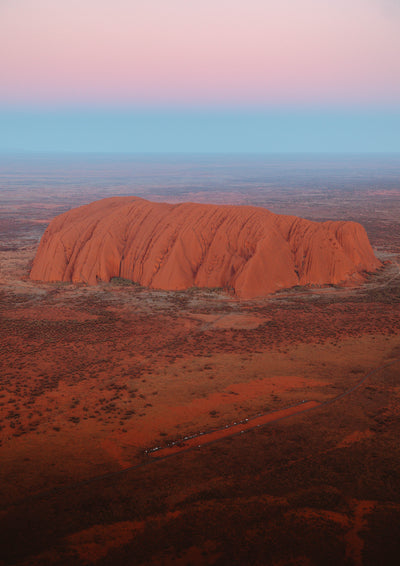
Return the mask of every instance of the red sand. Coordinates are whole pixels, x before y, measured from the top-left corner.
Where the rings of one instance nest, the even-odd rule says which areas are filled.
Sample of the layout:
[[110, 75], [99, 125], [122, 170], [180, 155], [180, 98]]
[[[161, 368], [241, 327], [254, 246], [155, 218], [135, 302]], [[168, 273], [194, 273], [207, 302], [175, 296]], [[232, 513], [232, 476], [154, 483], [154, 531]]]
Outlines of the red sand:
[[[375, 564], [389, 564], [391, 556], [399, 557], [398, 530], [400, 511], [396, 479], [399, 475], [399, 367], [394, 365], [369, 377], [363, 386], [337, 403], [328, 404], [242, 435], [243, 424], [227, 431], [233, 438], [166, 458], [142, 456], [145, 449], [221, 428], [270, 411], [275, 419], [285, 407], [297, 405], [304, 399], [322, 403], [354, 385], [371, 369], [399, 357], [400, 317], [398, 255], [398, 210], [393, 199], [379, 219], [366, 216], [364, 192], [359, 198], [359, 216], [382, 256], [393, 259], [358, 289], [294, 290], [257, 301], [241, 302], [216, 291], [162, 292], [115, 284], [92, 286], [35, 283], [26, 279], [34, 251], [5, 218], [9, 236], [0, 252], [0, 356], [2, 379], [0, 395], [0, 468], [2, 559], [9, 563], [33, 566], [84, 563], [167, 565], [250, 564], [361, 564], [363, 559]], [[314, 196], [292, 206], [294, 213], [311, 217], [341, 217], [344, 210], [355, 215], [354, 193], [336, 196], [337, 213], [323, 191], [324, 209], [316, 207]], [[289, 196], [285, 193], [278, 210], [286, 211]]]
[[291, 216], [273, 214], [266, 209], [252, 206], [223, 206], [186, 203], [177, 205], [150, 202], [136, 197], [113, 197], [74, 209], [55, 218], [51, 223], [42, 238], [30, 275], [33, 280], [83, 282], [91, 285], [117, 277], [129, 279], [147, 287], [174, 290], [199, 287], [231, 289], [242, 298], [264, 296], [279, 289], [302, 285], [320, 285], [363, 280], [363, 272], [376, 270], [382, 264], [375, 257], [363, 227], [359, 223], [335, 221], [319, 223]]

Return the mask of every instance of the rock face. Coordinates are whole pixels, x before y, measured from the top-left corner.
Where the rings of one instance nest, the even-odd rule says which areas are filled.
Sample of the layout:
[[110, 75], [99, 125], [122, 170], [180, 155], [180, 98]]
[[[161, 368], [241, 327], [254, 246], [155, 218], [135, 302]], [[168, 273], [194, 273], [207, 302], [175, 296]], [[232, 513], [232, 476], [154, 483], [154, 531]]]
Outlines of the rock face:
[[174, 290], [192, 287], [219, 287], [233, 289], [237, 297], [248, 298], [266, 295], [279, 289], [308, 284], [320, 285], [362, 281], [364, 271], [375, 271], [381, 264], [375, 257], [363, 227], [356, 222], [333, 221], [318, 223], [292, 216], [278, 215], [260, 207], [207, 205], [190, 203], [178, 204], [155, 203], [134, 197], [113, 197], [74, 209], [55, 218], [48, 227], [41, 240], [30, 275], [32, 280], [85, 282], [90, 285], [116, 277], [130, 279], [147, 287]]

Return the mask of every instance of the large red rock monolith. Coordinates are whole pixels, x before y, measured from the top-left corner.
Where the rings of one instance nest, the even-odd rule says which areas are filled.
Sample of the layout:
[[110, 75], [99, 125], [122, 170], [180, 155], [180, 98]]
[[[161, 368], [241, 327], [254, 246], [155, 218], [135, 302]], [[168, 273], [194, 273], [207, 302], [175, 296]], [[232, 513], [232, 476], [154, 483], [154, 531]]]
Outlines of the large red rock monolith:
[[323, 285], [363, 281], [364, 273], [376, 270], [381, 264], [374, 254], [364, 229], [359, 223], [343, 221], [315, 222], [292, 216], [278, 215], [260, 207], [184, 203], [180, 204], [153, 203], [137, 197], [115, 197], [98, 201], [72, 210], [57, 217], [50, 223], [41, 240], [30, 275], [32, 280], [85, 282], [90, 285], [116, 277], [128, 278], [147, 287], [173, 290], [200, 287], [233, 289], [237, 297], [248, 298], [267, 295], [277, 290], [298, 285]]

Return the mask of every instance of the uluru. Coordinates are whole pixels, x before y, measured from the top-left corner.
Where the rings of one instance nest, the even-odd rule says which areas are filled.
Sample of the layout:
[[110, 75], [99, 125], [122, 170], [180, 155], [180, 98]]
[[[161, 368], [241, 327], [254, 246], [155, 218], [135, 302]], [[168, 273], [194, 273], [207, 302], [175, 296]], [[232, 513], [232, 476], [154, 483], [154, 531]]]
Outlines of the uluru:
[[53, 219], [41, 239], [30, 275], [31, 279], [50, 282], [81, 282], [91, 285], [100, 281], [107, 282], [116, 277], [128, 279], [147, 287], [168, 290], [182, 290], [192, 287], [229, 289], [239, 297], [246, 299], [267, 295], [278, 290], [299, 285], [321, 285], [362, 282], [366, 272], [373, 272], [382, 265], [374, 254], [365, 230], [359, 223], [348, 221], [315, 222], [294, 216], [275, 214], [264, 208], [251, 206], [199, 204], [189, 203], [175, 204], [151, 202], [137, 197], [112, 197], [73, 209]]

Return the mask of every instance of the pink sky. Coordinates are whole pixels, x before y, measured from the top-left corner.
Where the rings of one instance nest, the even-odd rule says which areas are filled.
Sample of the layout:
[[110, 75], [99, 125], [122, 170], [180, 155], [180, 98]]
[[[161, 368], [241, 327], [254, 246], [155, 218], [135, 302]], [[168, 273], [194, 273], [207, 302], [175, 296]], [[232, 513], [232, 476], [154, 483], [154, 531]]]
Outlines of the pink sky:
[[0, 0], [0, 104], [109, 105], [253, 105], [264, 106], [280, 104], [301, 105], [398, 105], [400, 101], [400, 11], [396, 0], [201, 0]]

